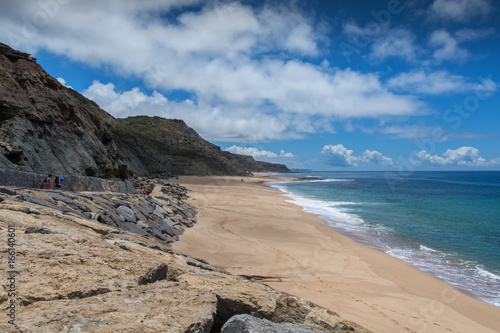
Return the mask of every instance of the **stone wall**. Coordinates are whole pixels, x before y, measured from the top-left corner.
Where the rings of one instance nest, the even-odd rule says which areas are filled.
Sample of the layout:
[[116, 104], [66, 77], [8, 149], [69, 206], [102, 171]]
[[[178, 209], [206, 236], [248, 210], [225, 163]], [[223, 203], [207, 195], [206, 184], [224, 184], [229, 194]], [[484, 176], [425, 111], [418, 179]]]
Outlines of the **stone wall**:
[[[92, 177], [88, 177], [73, 175], [61, 175], [64, 179], [62, 183], [62, 190], [77, 192], [83, 191], [104, 192], [116, 192], [134, 194], [134, 187], [132, 182], [126, 181], [115, 181]], [[0, 169], [0, 186], [12, 186], [26, 188], [33, 188], [40, 189], [44, 188], [44, 181], [47, 175], [38, 174], [29, 172], [25, 172], [7, 169]]]

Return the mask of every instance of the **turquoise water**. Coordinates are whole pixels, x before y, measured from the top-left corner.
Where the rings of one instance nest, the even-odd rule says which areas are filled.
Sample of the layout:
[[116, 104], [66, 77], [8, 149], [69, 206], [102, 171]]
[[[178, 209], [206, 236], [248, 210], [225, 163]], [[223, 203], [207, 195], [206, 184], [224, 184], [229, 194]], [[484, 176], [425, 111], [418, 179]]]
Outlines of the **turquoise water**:
[[433, 275], [453, 285], [459, 289], [483, 301], [500, 306], [500, 172], [416, 172], [404, 174], [377, 172], [319, 172], [282, 175], [290, 177], [323, 178], [283, 183], [269, 183], [274, 187], [286, 192], [293, 202], [301, 206], [307, 211], [320, 216], [326, 223], [339, 231], [367, 244], [408, 262], [417, 268]]

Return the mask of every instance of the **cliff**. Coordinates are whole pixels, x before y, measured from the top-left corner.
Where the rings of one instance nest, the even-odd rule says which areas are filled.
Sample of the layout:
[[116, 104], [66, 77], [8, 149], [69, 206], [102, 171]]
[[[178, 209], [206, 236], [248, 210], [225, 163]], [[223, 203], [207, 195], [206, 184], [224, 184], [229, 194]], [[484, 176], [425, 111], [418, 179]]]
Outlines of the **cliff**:
[[217, 146], [205, 140], [181, 120], [171, 120], [158, 117], [138, 116], [122, 119], [114, 119], [108, 122], [112, 137], [118, 146], [120, 156], [124, 156], [120, 162], [127, 164], [132, 170], [138, 170], [139, 175], [147, 176], [139, 172], [147, 169], [150, 175], [172, 174], [199, 175], [247, 175], [251, 172], [258, 172], [273, 171], [281, 166], [283, 170], [289, 170], [282, 165], [256, 161], [250, 156], [237, 155], [223, 151]]
[[65, 87], [43, 70], [30, 55], [12, 49], [6, 45], [0, 43], [0, 168], [40, 173], [73, 174], [110, 178], [125, 178], [132, 174], [140, 176], [158, 176], [180, 174], [203, 175], [247, 175], [253, 171], [274, 171], [275, 166], [254, 161], [251, 157], [243, 159], [223, 150], [200, 137], [195, 131], [179, 120], [169, 120], [157, 117], [133, 117], [125, 119], [116, 119], [93, 102], [71, 89]]

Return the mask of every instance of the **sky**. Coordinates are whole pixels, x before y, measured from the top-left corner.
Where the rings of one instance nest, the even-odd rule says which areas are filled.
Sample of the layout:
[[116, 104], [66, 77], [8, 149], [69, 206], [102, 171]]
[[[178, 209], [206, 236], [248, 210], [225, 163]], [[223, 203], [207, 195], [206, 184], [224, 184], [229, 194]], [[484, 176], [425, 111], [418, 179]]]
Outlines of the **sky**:
[[0, 41], [16, 49], [32, 54], [46, 71], [61, 82], [93, 100], [115, 117], [146, 115], [182, 119], [206, 139], [233, 153], [252, 155], [255, 159], [285, 164], [291, 168], [331, 171], [390, 170], [404, 172], [420, 170], [500, 170], [500, 2], [492, 0], [354, 0], [350, 1], [248, 0], [108, 0], [30, 0], [14, 1], [0, 0]]

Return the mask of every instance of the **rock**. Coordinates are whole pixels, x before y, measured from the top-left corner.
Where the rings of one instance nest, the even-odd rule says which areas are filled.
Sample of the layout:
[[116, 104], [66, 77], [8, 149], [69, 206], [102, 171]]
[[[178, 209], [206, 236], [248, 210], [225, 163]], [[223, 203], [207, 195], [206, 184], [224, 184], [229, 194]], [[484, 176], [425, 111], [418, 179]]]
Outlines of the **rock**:
[[245, 314], [233, 316], [229, 321], [227, 321], [221, 329], [221, 333], [326, 333], [323, 331], [315, 329], [302, 324], [288, 323], [274, 323], [265, 319], [261, 319]]
[[37, 209], [30, 207], [29, 209], [29, 213], [32, 214], [36, 215], [40, 215], [40, 211]]
[[13, 196], [17, 194], [16, 191], [8, 188], [0, 187], [0, 193], [3, 193], [8, 195]]
[[116, 210], [119, 215], [127, 222], [131, 222], [135, 223], [136, 222], [136, 218], [134, 213], [133, 210], [128, 207], [121, 205], [116, 209]]
[[23, 196], [23, 199], [29, 202], [42, 206], [53, 209], [61, 211], [65, 210], [61, 207], [60, 207], [53, 203], [46, 200], [36, 198], [28, 196]]
[[57, 232], [47, 229], [43, 228], [32, 227], [28, 227], [27, 229], [26, 227], [25, 233], [28, 234], [36, 233], [41, 234], [59, 234], [61, 233]]
[[[41, 302], [36, 302], [27, 306], [18, 307], [16, 315], [23, 320], [16, 321], [20, 331], [38, 332], [36, 331], [54, 332], [172, 332], [210, 333], [216, 310], [217, 301], [215, 296], [208, 291], [198, 290], [194, 292], [173, 282], [163, 281], [158, 283], [135, 287], [131, 290], [113, 291], [84, 298], [64, 299]], [[9, 324], [4, 321], [0, 324], [0, 331], [10, 332]]]
[[[0, 239], [7, 239], [8, 225], [26, 229], [16, 247], [17, 261], [22, 264], [22, 271], [16, 284], [18, 294], [16, 311], [18, 327], [15, 332], [72, 332], [76, 331], [91, 332], [219, 332], [226, 322], [236, 315], [247, 314], [277, 323], [286, 322], [303, 325], [330, 333], [350, 332], [361, 333], [369, 332], [357, 325], [344, 320], [334, 313], [294, 296], [279, 292], [264, 284], [225, 273], [202, 260], [174, 252], [166, 246], [171, 239], [163, 234], [167, 241], [148, 234], [136, 223], [119, 221], [119, 227], [133, 232], [121, 232], [115, 227], [107, 226], [83, 217], [78, 212], [62, 215], [59, 210], [46, 207], [40, 210], [41, 214], [36, 216], [28, 214], [32, 203], [23, 199], [29, 196], [41, 200], [50, 201], [48, 194], [43, 191], [29, 191], [18, 189], [18, 198], [8, 195], [2, 205], [2, 217], [0, 221]], [[116, 215], [116, 209], [122, 205], [133, 205], [146, 198], [129, 195], [117, 196], [115, 202], [123, 203], [115, 209], [108, 194], [72, 194], [71, 199], [82, 203], [92, 211], [87, 214], [102, 213], [103, 220], [111, 220], [110, 216]], [[5, 321], [0, 321], [0, 332], [10, 332], [14, 329]], [[156, 220], [152, 219], [149, 225], [157, 233], [162, 233], [156, 226]], [[0, 289], [0, 303], [9, 299]], [[55, 236], [48, 233], [62, 232], [65, 236]], [[293, 325], [294, 329], [301, 326]]]
[[160, 265], [152, 268], [148, 270], [146, 274], [139, 277], [138, 282], [139, 285], [143, 285], [158, 282], [156, 281], [164, 280], [167, 278], [168, 266], [167, 264], [162, 264]]
[[159, 205], [155, 205], [155, 210], [154, 208], [153, 214], [156, 214], [158, 217], [163, 218], [168, 215], [167, 211], [162, 207]]
[[82, 211], [83, 212], [88, 212], [89, 210], [86, 206], [67, 197], [58, 193], [48, 191], [47, 193], [53, 200], [57, 201], [61, 201], [63, 202], [73, 209]]
[[167, 220], [171, 222], [170, 223], [165, 221], [168, 219], [162, 219], [164, 220], [159, 219], [155, 219], [155, 221], [158, 226], [161, 230], [169, 235], [169, 236], [174, 237], [179, 235], [182, 233], [177, 233], [171, 225], [173, 222], [169, 220]]
[[139, 210], [137, 205], [131, 205], [131, 208], [136, 217], [137, 220], [146, 221], [147, 221], [147, 217]]
[[172, 227], [178, 224], [179, 223], [175, 222], [168, 218], [164, 219], [161, 221], [167, 224], [165, 225], [169, 225], [167, 226]]
[[90, 213], [90, 219], [94, 221], [103, 222], [103, 221], [102, 217], [100, 213]]
[[6, 170], [5, 179], [5, 185], [8, 186], [16, 186], [26, 188], [32, 188], [33, 186], [34, 179], [34, 175], [35, 174], [31, 173], [22, 172], [14, 170]]
[[130, 222], [126, 222], [122, 224], [125, 230], [132, 233], [142, 236], [146, 236], [149, 234], [134, 223]]
[[[169, 243], [173, 242], [162, 233], [162, 232], [155, 228], [151, 228], [151, 234], [155, 237], [159, 239], [168, 243]], [[175, 234], [174, 236], [168, 235], [174, 238], [175, 240], [179, 240], [179, 239]]]

